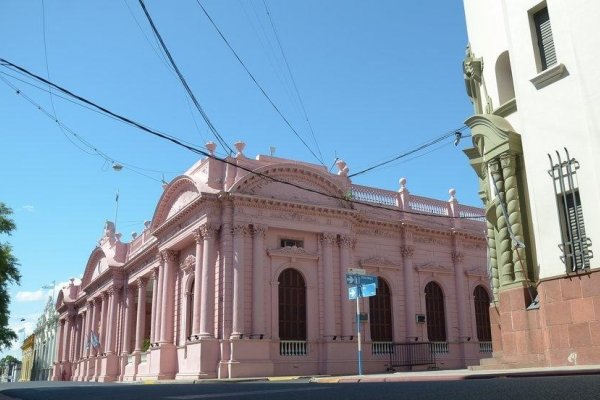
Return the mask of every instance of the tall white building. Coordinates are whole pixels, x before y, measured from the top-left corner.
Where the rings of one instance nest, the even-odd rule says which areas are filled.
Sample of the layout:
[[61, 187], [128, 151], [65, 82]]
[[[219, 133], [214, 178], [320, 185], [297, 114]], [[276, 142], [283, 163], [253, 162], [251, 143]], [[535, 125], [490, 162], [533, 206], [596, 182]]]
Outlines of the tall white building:
[[593, 0], [494, 0], [490, 1], [464, 0], [469, 43], [464, 64], [464, 75], [467, 91], [476, 111], [466, 122], [472, 131], [474, 147], [465, 151], [480, 181], [480, 195], [486, 207], [490, 272], [494, 294], [492, 330], [495, 361], [488, 361], [488, 365], [499, 366], [595, 364], [600, 363], [600, 288], [599, 257], [592, 256], [600, 240], [600, 122], [600, 29], [600, 2]]

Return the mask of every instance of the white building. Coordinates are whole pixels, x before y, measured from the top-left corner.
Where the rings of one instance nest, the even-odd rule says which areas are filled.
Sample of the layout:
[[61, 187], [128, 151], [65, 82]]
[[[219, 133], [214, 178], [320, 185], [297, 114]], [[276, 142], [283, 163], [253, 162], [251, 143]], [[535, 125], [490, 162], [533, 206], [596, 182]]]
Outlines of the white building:
[[39, 318], [34, 332], [35, 336], [33, 366], [33, 370], [31, 376], [31, 380], [48, 380], [51, 374], [54, 358], [56, 351], [56, 335], [58, 320], [58, 315], [54, 307], [53, 297], [49, 297], [45, 307], [44, 312]]
[[480, 180], [480, 195], [486, 206], [488, 225], [488, 243], [496, 311], [489, 314], [498, 318], [492, 323], [495, 362], [507, 365], [550, 365], [597, 364], [600, 360], [600, 274], [596, 273], [600, 264], [592, 252], [600, 239], [600, 165], [596, 154], [600, 151], [600, 30], [600, 2], [577, 0], [496, 0], [490, 1], [464, 0], [469, 42], [464, 68], [467, 91], [474, 104], [475, 114], [465, 122], [472, 129], [474, 147], [465, 151]]

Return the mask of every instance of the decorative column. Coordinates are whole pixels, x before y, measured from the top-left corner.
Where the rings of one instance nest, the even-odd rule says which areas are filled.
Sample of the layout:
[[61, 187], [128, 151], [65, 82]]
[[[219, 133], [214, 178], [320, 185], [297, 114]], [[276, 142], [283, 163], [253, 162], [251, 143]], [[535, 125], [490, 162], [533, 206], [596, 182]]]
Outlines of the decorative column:
[[[93, 301], [92, 324], [90, 330], [94, 332], [95, 337], [99, 340], [99, 326], [100, 314], [100, 299], [97, 297], [92, 300]], [[92, 355], [96, 355], [100, 352], [98, 348], [92, 349], [90, 345], [90, 352], [94, 354]]]
[[505, 183], [501, 171], [500, 162], [496, 159], [490, 162], [489, 167], [496, 189], [494, 195], [500, 198], [496, 203], [496, 215], [498, 235], [496, 237], [496, 241], [497, 257], [499, 257], [499, 263], [501, 267], [500, 286], [511, 284], [514, 280], [514, 269], [512, 259], [511, 240], [508, 229], [508, 222], [505, 217], [502, 203], [506, 204], [505, 195]]
[[146, 288], [147, 280], [144, 278], [138, 278], [136, 282], [138, 289], [138, 301], [137, 312], [136, 331], [135, 352], [141, 352], [144, 338], [143, 337], [145, 329], [145, 319], [146, 297]]
[[340, 247], [340, 271], [339, 275], [341, 299], [342, 335], [346, 337], [354, 335], [352, 327], [352, 323], [355, 318], [352, 309], [353, 303], [348, 300], [348, 290], [345, 276], [348, 268], [352, 267], [351, 262], [351, 250], [354, 246], [354, 240], [352, 236], [348, 235], [340, 235], [339, 241], [338, 243]]
[[264, 254], [264, 240], [267, 229], [267, 225], [254, 224], [252, 229], [253, 239], [253, 251], [252, 284], [252, 334], [265, 334], [264, 317], [264, 264], [263, 256]]
[[90, 336], [91, 327], [93, 323], [92, 317], [93, 311], [93, 300], [88, 300], [86, 304], [87, 306], [86, 315], [86, 319], [83, 334], [83, 354], [85, 358], [89, 358], [90, 354], [91, 345]]
[[401, 250], [403, 265], [403, 278], [404, 290], [406, 337], [407, 341], [413, 340], [417, 337], [416, 328], [416, 319], [414, 280], [414, 275], [413, 260], [414, 250], [412, 232], [407, 229], [409, 228], [403, 228], [403, 244], [400, 249]]
[[109, 296], [106, 291], [101, 294], [102, 303], [100, 319], [101, 338], [100, 339], [100, 353], [102, 354], [106, 353], [107, 348], [108, 330], [108, 323], [110, 320], [108, 319], [109, 301]]
[[496, 247], [496, 243], [495, 232], [493, 224], [488, 220], [486, 220], [487, 237], [488, 251], [489, 251], [488, 255], [490, 271], [491, 276], [490, 276], [493, 293], [494, 301], [498, 301], [498, 290], [500, 286], [498, 267], [497, 258]]
[[81, 337], [83, 315], [79, 314], [78, 313], [75, 317], [76, 320], [74, 332], [74, 344], [73, 357], [73, 361], [78, 361], [80, 357]]
[[[465, 276], [463, 264], [463, 255], [459, 244], [455, 243], [455, 249], [452, 253], [452, 258], [454, 266], [454, 271], [456, 300], [458, 319], [458, 331], [460, 340], [464, 340], [465, 337], [469, 336], [466, 331], [467, 326], [466, 313], [466, 305], [465, 298], [466, 294], [465, 287]], [[455, 236], [454, 240], [456, 243], [457, 239]]]
[[161, 305], [161, 310], [160, 343], [173, 343], [174, 323], [174, 316], [173, 312], [174, 308], [174, 299], [175, 277], [178, 255], [177, 251], [166, 250], [161, 253], [164, 259], [163, 270], [163, 283]]
[[109, 298], [108, 307], [109, 305], [108, 316], [107, 326], [108, 324], [106, 344], [107, 342], [106, 351], [107, 354], [116, 354], [116, 342], [115, 344], [117, 325], [117, 312], [118, 298], [119, 288], [111, 287], [108, 292]]
[[65, 329], [66, 320], [59, 320], [59, 326], [58, 333], [56, 337], [57, 349], [56, 358], [56, 362], [60, 363], [61, 362], [65, 360], [64, 353], [64, 338], [66, 327]]
[[234, 253], [233, 262], [233, 314], [232, 335], [239, 335], [244, 333], [244, 284], [245, 280], [244, 265], [244, 245], [245, 239], [248, 229], [246, 225], [237, 225], [233, 227], [233, 249]]
[[512, 261], [514, 268], [514, 282], [522, 282], [527, 280], [527, 268], [525, 248], [517, 245], [519, 243], [524, 243], [523, 228], [521, 218], [521, 214], [516, 175], [516, 156], [509, 154], [505, 154], [500, 157], [500, 162], [504, 179], [505, 191], [505, 198], [508, 217], [508, 222], [513, 235], [518, 243], [512, 243], [514, 248], [512, 252]]
[[162, 312], [162, 309], [164, 301], [164, 296], [163, 292], [164, 286], [164, 279], [165, 261], [161, 255], [159, 255], [160, 260], [159, 263], [157, 281], [157, 288], [156, 305], [152, 307], [155, 312], [154, 321], [154, 342], [156, 343], [161, 341], [161, 329], [162, 323], [164, 316]]
[[151, 317], [150, 328], [151, 329], [150, 336], [150, 342], [153, 343], [157, 342], [157, 330], [156, 326], [157, 313], [159, 312], [158, 299], [158, 283], [159, 269], [155, 267], [152, 272], [152, 283], [153, 287], [151, 308], [152, 307], [151, 313]]
[[203, 258], [201, 300], [200, 337], [214, 337], [214, 300], [215, 278], [214, 261], [213, 256], [215, 249], [215, 235], [217, 228], [211, 225], [205, 224], [200, 228], [204, 239], [204, 245]]
[[196, 244], [195, 253], [194, 285], [194, 291], [193, 295], [194, 303], [192, 306], [193, 308], [192, 331], [192, 335], [195, 336], [199, 335], [200, 331], [200, 320], [202, 277], [203, 244], [203, 239], [200, 228], [193, 232]]
[[70, 340], [72, 321], [72, 317], [68, 315], [67, 316], [65, 320], [63, 336], [63, 350], [62, 359], [61, 361], [65, 362], [69, 361], [70, 354]]
[[131, 333], [131, 329], [133, 313], [134, 295], [134, 291], [130, 289], [128, 285], [127, 295], [124, 306], [125, 306], [124, 326], [122, 338], [122, 354], [127, 355], [131, 353], [131, 339], [130, 341]]
[[321, 234], [323, 265], [323, 275], [324, 283], [323, 287], [324, 321], [324, 333], [326, 337], [331, 337], [335, 335], [335, 318], [333, 318], [335, 311], [334, 289], [333, 278], [333, 256], [332, 252], [333, 245], [336, 239], [336, 235], [332, 233], [326, 232]]

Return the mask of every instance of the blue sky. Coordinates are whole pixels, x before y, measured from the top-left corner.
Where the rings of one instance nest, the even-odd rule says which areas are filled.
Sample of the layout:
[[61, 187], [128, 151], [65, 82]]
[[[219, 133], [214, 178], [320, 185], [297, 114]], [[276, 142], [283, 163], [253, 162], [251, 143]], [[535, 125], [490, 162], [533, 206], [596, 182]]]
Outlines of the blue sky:
[[[200, 0], [202, 4], [265, 91], [315, 154], [321, 154], [325, 165], [332, 166], [336, 156], [345, 160], [353, 173], [403, 153], [461, 126], [473, 110], [464, 91], [461, 64], [467, 39], [461, 1], [429, 2], [327, 0], [265, 0], [313, 130], [314, 141], [275, 38], [263, 0]], [[79, 277], [102, 232], [104, 221], [115, 219], [115, 192], [120, 194], [117, 229], [127, 241], [132, 231], [142, 231], [143, 221], [151, 219], [162, 190], [160, 179], [171, 180], [198, 160], [193, 153], [53, 95], [53, 105], [46, 87], [37, 88], [12, 77], [32, 82], [2, 66], [0, 76], [22, 91], [20, 95], [0, 80], [0, 119], [2, 174], [1, 200], [13, 209], [17, 230], [9, 239], [21, 264], [22, 285], [11, 287], [11, 327], [31, 331], [51, 291], [40, 289], [44, 285], [67, 282], [70, 277]], [[0, 56], [109, 109], [198, 146], [215, 140], [162, 56], [137, 0], [109, 1], [3, 0], [0, 4]], [[162, 1], [146, 0], [146, 5], [175, 60], [214, 126], [231, 147], [236, 140], [246, 141], [245, 155], [268, 154], [272, 145], [276, 156], [319, 163], [268, 103], [214, 29], [195, 0]], [[470, 144], [468, 138], [455, 147], [449, 139], [422, 152], [353, 178], [354, 183], [397, 191], [400, 177], [406, 177], [411, 193], [446, 200], [449, 188], [456, 188], [459, 202], [479, 206], [476, 178], [461, 150]], [[115, 172], [110, 163], [92, 152], [25, 99], [24, 95], [52, 114], [54, 108], [58, 120], [111, 159], [134, 167]], [[220, 146], [216, 153], [224, 156], [227, 152]]]

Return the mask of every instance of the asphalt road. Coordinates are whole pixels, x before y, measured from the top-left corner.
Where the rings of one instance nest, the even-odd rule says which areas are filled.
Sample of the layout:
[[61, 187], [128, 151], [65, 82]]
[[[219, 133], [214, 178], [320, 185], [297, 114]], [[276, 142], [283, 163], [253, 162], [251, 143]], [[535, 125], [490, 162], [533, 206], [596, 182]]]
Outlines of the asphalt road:
[[477, 399], [493, 400], [497, 399], [524, 400], [572, 399], [583, 400], [600, 399], [600, 375], [581, 376], [498, 378], [454, 381], [424, 382], [410, 382], [318, 384], [301, 381], [282, 383], [255, 382], [249, 383], [155, 384], [102, 384], [39, 382], [0, 385], [0, 399], [7, 399], [1, 395], [24, 400], [67, 400], [71, 399], [94, 400], [181, 400], [224, 399], [259, 400], [265, 399], [280, 400], [334, 400], [375, 399], [379, 400], [396, 399], [426, 399], [445, 400], [458, 399], [462, 400]]

